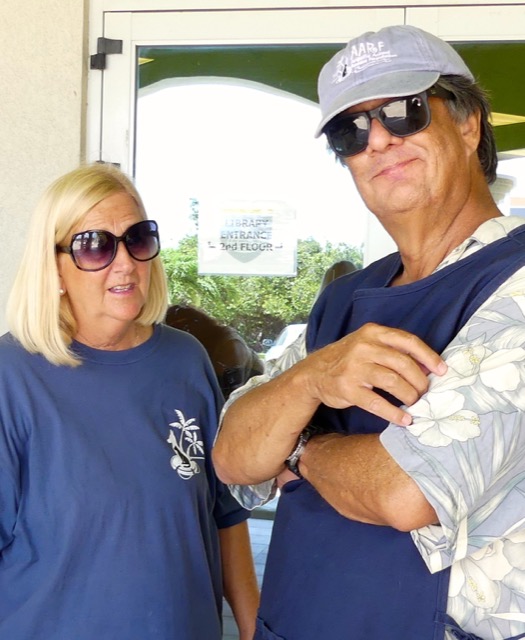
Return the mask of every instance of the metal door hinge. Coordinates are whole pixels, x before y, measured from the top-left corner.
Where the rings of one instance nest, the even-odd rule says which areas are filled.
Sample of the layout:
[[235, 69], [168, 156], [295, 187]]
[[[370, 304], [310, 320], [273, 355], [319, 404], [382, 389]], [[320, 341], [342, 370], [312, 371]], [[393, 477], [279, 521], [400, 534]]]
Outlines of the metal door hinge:
[[122, 54], [123, 42], [124, 41], [102, 37], [97, 38], [97, 53], [90, 56], [90, 69], [103, 70], [106, 68], [106, 56], [109, 54]]

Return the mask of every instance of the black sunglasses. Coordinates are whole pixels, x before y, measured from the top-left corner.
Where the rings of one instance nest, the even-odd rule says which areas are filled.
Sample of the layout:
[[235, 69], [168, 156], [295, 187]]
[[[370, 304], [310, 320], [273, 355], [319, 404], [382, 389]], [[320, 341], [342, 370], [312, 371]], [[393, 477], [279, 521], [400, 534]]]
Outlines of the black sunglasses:
[[142, 262], [151, 260], [159, 254], [160, 248], [160, 243], [157, 223], [152, 220], [144, 220], [130, 226], [122, 236], [118, 237], [108, 231], [102, 230], [88, 230], [73, 235], [69, 246], [62, 246], [56, 245], [56, 251], [69, 254], [77, 268], [84, 271], [99, 271], [110, 265], [116, 256], [119, 242], [123, 241], [130, 256], [134, 259]]
[[431, 116], [428, 100], [429, 95], [444, 98], [454, 98], [452, 93], [438, 86], [434, 86], [427, 90], [415, 95], [392, 99], [376, 108], [371, 110], [337, 116], [326, 125], [323, 130], [333, 151], [341, 158], [353, 156], [365, 150], [368, 144], [372, 118], [377, 119], [388, 132], [397, 137], [406, 137], [422, 131], [430, 124]]

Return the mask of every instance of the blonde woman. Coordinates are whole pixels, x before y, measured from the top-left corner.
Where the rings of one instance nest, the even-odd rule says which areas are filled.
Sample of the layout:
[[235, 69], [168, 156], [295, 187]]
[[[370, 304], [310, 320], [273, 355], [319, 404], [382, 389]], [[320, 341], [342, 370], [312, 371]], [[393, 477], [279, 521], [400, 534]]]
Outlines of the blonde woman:
[[128, 177], [110, 165], [95, 164], [80, 168], [58, 179], [45, 191], [32, 220], [27, 245], [8, 305], [9, 333], [0, 338], [0, 628], [0, 637], [12, 640], [132, 640], [220, 640], [223, 587], [244, 640], [252, 638], [258, 596], [246, 524], [247, 513], [238, 506], [215, 476], [209, 455], [222, 402], [215, 375], [203, 348], [191, 336], [161, 324], [167, 308], [167, 290], [161, 261], [157, 223], [148, 219], [141, 199]]

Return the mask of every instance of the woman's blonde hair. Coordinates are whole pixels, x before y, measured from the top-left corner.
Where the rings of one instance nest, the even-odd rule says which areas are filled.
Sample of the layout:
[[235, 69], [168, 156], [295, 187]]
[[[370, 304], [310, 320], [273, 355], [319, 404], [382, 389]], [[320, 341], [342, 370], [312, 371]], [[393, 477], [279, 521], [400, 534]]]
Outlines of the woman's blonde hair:
[[[7, 320], [10, 331], [27, 351], [41, 354], [53, 364], [75, 366], [81, 362], [69, 347], [76, 332], [76, 322], [66, 295], [62, 299], [59, 292], [60, 285], [55, 245], [69, 244], [72, 230], [92, 208], [106, 198], [117, 193], [126, 193], [134, 199], [143, 218], [147, 218], [143, 202], [130, 179], [113, 165], [98, 163], [79, 167], [58, 179], [48, 187], [37, 205], [30, 224], [28, 237], [20, 266], [7, 303]], [[168, 302], [166, 278], [161, 260], [159, 256], [152, 260], [150, 286], [147, 300], [136, 321], [145, 327], [164, 320]]]

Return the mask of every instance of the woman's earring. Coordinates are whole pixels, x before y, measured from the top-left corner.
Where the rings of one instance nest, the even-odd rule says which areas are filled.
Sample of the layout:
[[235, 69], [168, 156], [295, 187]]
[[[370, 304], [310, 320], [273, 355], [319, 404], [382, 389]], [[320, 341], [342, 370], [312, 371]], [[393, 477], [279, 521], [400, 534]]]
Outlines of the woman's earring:
[[64, 295], [65, 293], [64, 289], [62, 288], [60, 288], [59, 291], [60, 296]]

